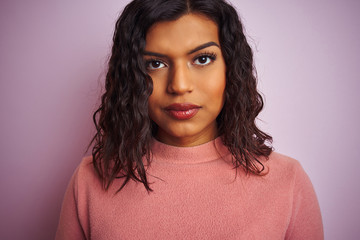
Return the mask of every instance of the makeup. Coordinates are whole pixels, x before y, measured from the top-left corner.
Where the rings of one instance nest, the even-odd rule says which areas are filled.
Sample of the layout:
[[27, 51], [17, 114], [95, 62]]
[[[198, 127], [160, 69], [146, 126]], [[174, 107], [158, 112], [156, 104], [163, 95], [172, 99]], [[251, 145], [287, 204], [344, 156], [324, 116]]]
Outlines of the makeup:
[[177, 119], [178, 120], [186, 120], [190, 119], [196, 115], [200, 109], [201, 108], [200, 106], [189, 103], [174, 103], [164, 108], [165, 112], [173, 118]]
[[146, 35], [146, 44], [143, 55], [144, 65], [152, 81], [152, 92], [148, 99], [148, 107], [149, 117], [157, 127], [154, 133], [158, 140], [164, 143], [177, 146], [184, 146], [185, 141], [187, 146], [202, 144], [212, 140], [218, 135], [217, 119], [224, 105], [226, 81], [226, 65], [221, 50], [219, 38], [219, 30], [216, 23], [202, 15], [194, 14], [187, 14], [174, 21], [159, 22], [152, 26]]

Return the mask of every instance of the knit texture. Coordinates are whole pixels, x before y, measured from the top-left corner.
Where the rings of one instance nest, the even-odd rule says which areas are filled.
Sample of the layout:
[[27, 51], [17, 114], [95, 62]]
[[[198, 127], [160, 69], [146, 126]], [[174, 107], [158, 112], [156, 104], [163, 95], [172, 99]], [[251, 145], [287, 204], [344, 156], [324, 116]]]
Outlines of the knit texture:
[[300, 165], [296, 160], [277, 153], [272, 153], [268, 160], [262, 159], [267, 174], [263, 176], [247, 174], [241, 169], [233, 169], [232, 156], [219, 138], [202, 145], [183, 148], [166, 145], [155, 140], [152, 141], [152, 161], [147, 171], [153, 192], [148, 193], [140, 182], [130, 181], [119, 193], [115, 194], [121, 185], [123, 179], [116, 179], [108, 191], [104, 191], [92, 165], [91, 157], [84, 158], [72, 177], [64, 198], [58, 229], [56, 235], [56, 240], [88, 239], [101, 240], [124, 239], [282, 239], [323, 239], [323, 228], [318, 202], [310, 180]]

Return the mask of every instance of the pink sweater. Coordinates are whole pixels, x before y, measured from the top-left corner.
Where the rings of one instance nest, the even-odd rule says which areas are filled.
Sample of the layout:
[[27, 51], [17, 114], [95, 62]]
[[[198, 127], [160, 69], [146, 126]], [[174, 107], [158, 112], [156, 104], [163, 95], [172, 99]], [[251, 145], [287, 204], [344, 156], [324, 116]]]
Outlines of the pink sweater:
[[322, 221], [318, 202], [310, 180], [298, 162], [295, 160], [277, 153], [272, 153], [268, 161], [263, 161], [269, 174], [263, 176], [247, 175], [240, 169], [236, 172], [231, 163], [231, 155], [218, 137], [213, 141], [196, 147], [182, 148], [166, 145], [155, 140], [152, 144], [153, 160], [148, 170], [148, 174], [153, 192], [148, 193], [142, 184], [131, 181], [118, 194], [114, 194], [121, 184], [121, 179], [116, 180], [107, 193], [102, 189], [101, 184], [94, 171], [90, 157], [84, 159], [73, 175], [65, 195], [56, 237], [57, 240], [87, 239], [103, 240], [122, 239], [280, 239], [323, 239]]

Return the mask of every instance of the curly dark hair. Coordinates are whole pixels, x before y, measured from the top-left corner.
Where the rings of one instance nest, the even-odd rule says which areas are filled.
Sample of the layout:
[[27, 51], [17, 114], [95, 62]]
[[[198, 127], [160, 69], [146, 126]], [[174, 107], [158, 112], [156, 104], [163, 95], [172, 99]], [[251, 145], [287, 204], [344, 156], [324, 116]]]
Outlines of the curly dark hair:
[[263, 107], [263, 100], [257, 89], [257, 83], [253, 61], [253, 54], [244, 34], [243, 27], [236, 11], [230, 4], [223, 0], [134, 0], [127, 5], [117, 21], [113, 38], [113, 45], [105, 83], [105, 92], [102, 96], [100, 106], [94, 114], [93, 118], [97, 131], [92, 141], [94, 145], [92, 152], [94, 168], [102, 180], [104, 189], [107, 190], [115, 178], [125, 178], [118, 192], [132, 179], [142, 183], [148, 191], [152, 191], [147, 180], [146, 168], [151, 162], [151, 155], [150, 142], [156, 131], [156, 126], [148, 116], [148, 99], [152, 92], [153, 86], [151, 78], [147, 73], [143, 57], [146, 34], [149, 28], [156, 22], [175, 20], [186, 14], [192, 13], [205, 15], [218, 25], [220, 45], [226, 66], [225, 104], [217, 119], [218, 133], [222, 136], [222, 140], [232, 154], [234, 168], [243, 167], [247, 173], [261, 174], [264, 168], [258, 157], [263, 156], [268, 157], [272, 151], [271, 143], [273, 138], [259, 129], [254, 121]]

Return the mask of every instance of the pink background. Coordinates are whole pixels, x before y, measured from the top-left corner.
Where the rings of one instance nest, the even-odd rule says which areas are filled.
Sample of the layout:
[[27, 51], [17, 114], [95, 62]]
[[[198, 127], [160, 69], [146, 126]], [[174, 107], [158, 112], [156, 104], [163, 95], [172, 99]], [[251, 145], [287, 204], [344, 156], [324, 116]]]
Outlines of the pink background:
[[[56, 228], [63, 195], [70, 176], [86, 151], [86, 147], [93, 133], [91, 116], [96, 106], [101, 88], [105, 64], [111, 43], [113, 27], [117, 16], [127, 1], [111, 0], [107, 1], [71, 0], [54, 1], [36, 0], [31, 1], [1, 0], [0, 5], [0, 109], [1, 116], [0, 133], [1, 172], [0, 239], [53, 239]], [[355, 0], [343, 0], [289, 1], [283, 0], [263, 1], [232, 1], [241, 14], [254, 47], [259, 78], [259, 87], [266, 97], [266, 106], [259, 123], [263, 129], [273, 134], [275, 150], [298, 159], [309, 175], [317, 192], [322, 212], [326, 239], [360, 239], [360, 173], [360, 148], [358, 138], [360, 131], [360, 70], [360, 2]]]

